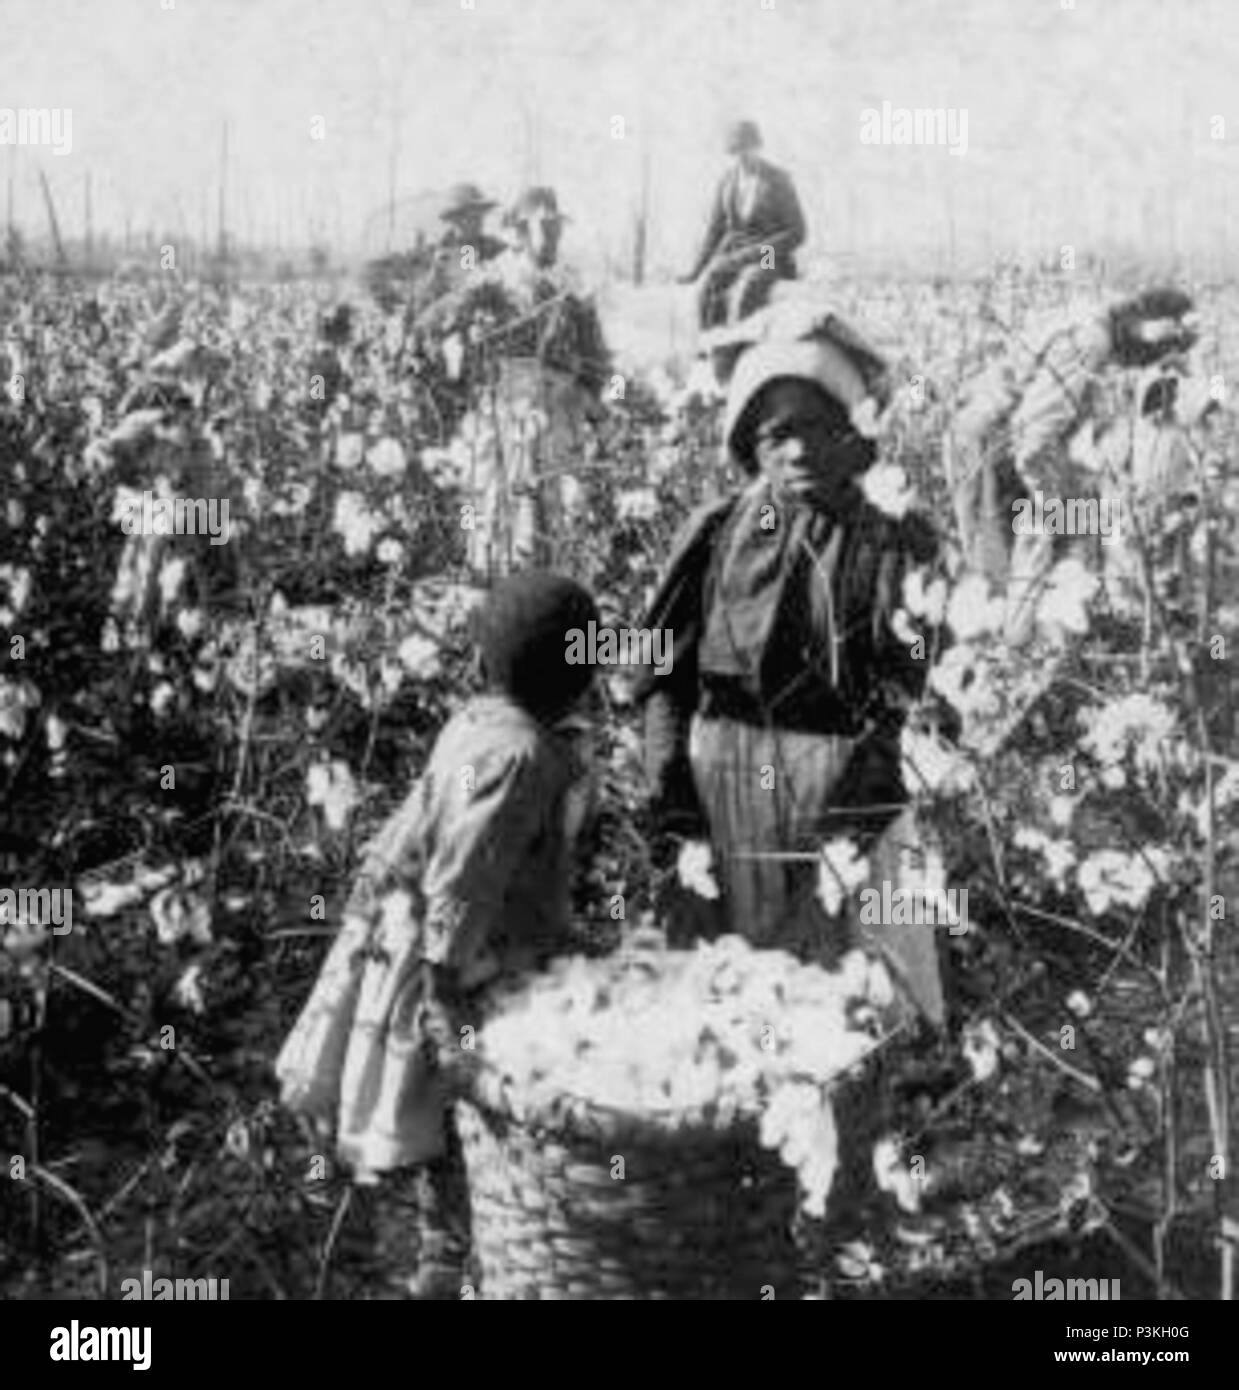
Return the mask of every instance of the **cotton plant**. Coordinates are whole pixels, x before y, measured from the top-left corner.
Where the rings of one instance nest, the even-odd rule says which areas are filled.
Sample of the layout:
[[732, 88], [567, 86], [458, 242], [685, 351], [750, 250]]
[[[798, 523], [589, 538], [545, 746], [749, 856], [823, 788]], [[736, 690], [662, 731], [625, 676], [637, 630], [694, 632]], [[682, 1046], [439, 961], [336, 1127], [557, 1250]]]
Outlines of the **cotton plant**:
[[182, 885], [169, 885], [158, 890], [150, 901], [149, 911], [160, 944], [173, 945], [183, 940], [199, 945], [209, 945], [212, 940], [212, 916], [210, 907], [200, 892], [193, 888]]
[[3, 602], [0, 606], [0, 627], [10, 627], [17, 621], [30, 599], [33, 585], [33, 577], [29, 567], [7, 564], [0, 564], [0, 592], [3, 596]]
[[173, 987], [173, 996], [177, 1003], [188, 1011], [199, 1016], [205, 1013], [206, 1007], [204, 967], [202, 962], [192, 962], [182, 973]]
[[866, 883], [870, 873], [868, 859], [860, 853], [854, 842], [845, 837], [835, 837], [821, 845], [817, 895], [818, 900], [831, 916], [839, 914], [850, 895]]
[[344, 829], [353, 810], [359, 805], [361, 798], [360, 792], [347, 763], [339, 759], [312, 764], [306, 771], [306, 804], [319, 807], [329, 829], [338, 832]]
[[369, 554], [376, 536], [386, 527], [386, 520], [375, 513], [361, 494], [354, 491], [344, 491], [337, 496], [332, 528], [343, 539], [346, 554], [353, 557]]
[[981, 1019], [965, 1026], [961, 1036], [961, 1050], [975, 1080], [981, 1082], [988, 1081], [998, 1070], [1002, 1056], [1001, 1041], [994, 1023], [989, 1019]]
[[890, 1194], [902, 1211], [908, 1214], [918, 1214], [922, 1205], [922, 1181], [915, 1176], [904, 1156], [901, 1144], [895, 1137], [887, 1135], [875, 1142], [872, 1154], [872, 1165], [875, 1181], [879, 1190]]
[[676, 872], [679, 883], [707, 900], [717, 900], [720, 896], [720, 890], [713, 872], [713, 854], [708, 841], [687, 841], [681, 845], [677, 859]]
[[859, 482], [862, 491], [868, 501], [881, 512], [895, 519], [902, 519], [917, 503], [917, 494], [910, 484], [905, 470], [898, 464], [879, 462], [862, 475]]
[[0, 677], [0, 737], [16, 742], [24, 736], [30, 714], [42, 705], [42, 696], [37, 686], [29, 680]]
[[932, 625], [939, 625], [945, 620], [949, 594], [947, 579], [942, 576], [931, 577], [927, 566], [919, 566], [909, 570], [904, 579], [902, 589], [903, 608], [912, 616], [923, 619]]
[[91, 918], [102, 920], [112, 917], [143, 900], [146, 895], [144, 889], [136, 882], [113, 883], [101, 881], [96, 881], [90, 884], [79, 886], [77, 891], [81, 895], [84, 909]]
[[966, 726], [981, 724], [998, 718], [1008, 705], [996, 678], [999, 672], [996, 659], [990, 654], [966, 644], [948, 647], [930, 671], [928, 682], [930, 691], [945, 701], [962, 719]]
[[1037, 622], [1061, 640], [1063, 634], [1082, 635], [1090, 629], [1090, 603], [1099, 588], [1099, 581], [1078, 558], [1067, 558], [1057, 564], [1050, 573], [1036, 607]]
[[1076, 847], [1071, 840], [1054, 838], [1032, 826], [1021, 826], [1016, 829], [1013, 839], [1014, 846], [1031, 852], [1040, 858], [1049, 879], [1059, 891], [1065, 891], [1069, 882], [1069, 872], [1077, 863]]
[[914, 795], [923, 792], [946, 795], [969, 790], [975, 783], [975, 770], [964, 756], [934, 732], [917, 729], [912, 723], [906, 723], [901, 731], [900, 742], [904, 781], [910, 793]]
[[1154, 889], [1168, 882], [1171, 870], [1172, 857], [1168, 850], [1150, 846], [1136, 853], [1105, 849], [1095, 851], [1080, 863], [1077, 872], [1077, 879], [1090, 911], [1100, 916], [1116, 907], [1135, 909], [1143, 908]]
[[1082, 717], [1084, 728], [1080, 745], [1105, 767], [1116, 766], [1130, 750], [1137, 768], [1147, 773], [1157, 767], [1166, 747], [1176, 735], [1178, 721], [1173, 711], [1161, 701], [1143, 692], [1136, 692], [1092, 709]]
[[987, 581], [981, 575], [967, 575], [951, 590], [946, 604], [945, 615], [947, 625], [956, 639], [961, 642], [968, 642], [1000, 632], [1004, 623], [1005, 609], [1002, 599], [994, 596]]
[[399, 441], [389, 436], [383, 436], [373, 443], [365, 452], [364, 456], [366, 465], [375, 475], [385, 478], [397, 478], [403, 476], [407, 466], [407, 459], [405, 451]]
[[420, 633], [412, 633], [402, 641], [397, 650], [398, 661], [405, 672], [416, 678], [427, 679], [439, 674], [442, 668], [440, 643]]
[[303, 515], [313, 496], [313, 488], [307, 483], [291, 478], [272, 494], [266, 505], [274, 516], [298, 516]]
[[656, 491], [651, 487], [624, 490], [617, 495], [615, 501], [617, 519], [621, 521], [648, 521], [657, 516], [660, 510], [660, 504]]
[[364, 436], [358, 431], [342, 431], [337, 437], [334, 461], [337, 468], [343, 471], [350, 472], [360, 468], [365, 455]]

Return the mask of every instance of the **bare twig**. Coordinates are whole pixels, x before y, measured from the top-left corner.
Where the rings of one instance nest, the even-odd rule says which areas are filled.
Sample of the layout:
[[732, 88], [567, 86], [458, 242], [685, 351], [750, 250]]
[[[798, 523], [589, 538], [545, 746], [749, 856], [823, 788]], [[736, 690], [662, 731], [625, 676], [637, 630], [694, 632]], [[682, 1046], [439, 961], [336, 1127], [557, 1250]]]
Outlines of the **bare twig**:
[[313, 1298], [318, 1302], [323, 1298], [331, 1258], [337, 1237], [350, 1204], [354, 1185], [348, 1184], [345, 1189], [334, 1214], [320, 1262]]
[[72, 1204], [78, 1211], [94, 1242], [98, 1267], [100, 1296], [106, 1298], [108, 1290], [108, 1269], [104, 1243], [101, 1231], [84, 1198], [69, 1184], [37, 1163], [31, 1163], [29, 1171], [48, 1185], [52, 1190]]
[[1024, 901], [1013, 900], [1011, 905], [1013, 910], [1037, 917], [1089, 938], [1113, 952], [1120, 952], [1134, 966], [1157, 977], [1156, 972], [1145, 963], [1130, 954], [1123, 943], [1116, 943], [1113, 939], [1081, 922], [1077, 919], [1046, 911]]
[[[100, 1224], [119, 1206], [149, 1170], [155, 1159], [151, 1157], [141, 1164], [138, 1168], [100, 1209], [97, 1218]], [[81, 1234], [83, 1227], [80, 1226], [70, 1233], [67, 1239], [71, 1241]]]
[[126, 1009], [104, 990], [83, 976], [65, 966], [54, 964], [49, 967], [49, 972], [62, 977], [86, 993], [99, 1000], [121, 1016], [127, 1016]]
[[1106, 1214], [1102, 1229], [1119, 1246], [1130, 1261], [1158, 1286], [1159, 1297], [1180, 1301], [1186, 1296], [1172, 1283], [1165, 1278], [1143, 1252], [1118, 1228], [1113, 1219], [1113, 1208], [1097, 1198]]
[[1101, 1093], [1103, 1089], [1100, 1080], [1068, 1064], [1050, 1048], [1043, 1043], [1030, 1032], [1011, 1014], [1004, 1012], [1001, 1016], [1006, 1024], [1024, 1039], [1027, 1043], [1053, 1063], [1057, 1068], [1094, 1092]]
[[273, 1273], [252, 1239], [246, 1236], [243, 1243], [251, 1258], [258, 1268], [264, 1279], [272, 1290], [277, 1301], [287, 1301], [287, 1295]]

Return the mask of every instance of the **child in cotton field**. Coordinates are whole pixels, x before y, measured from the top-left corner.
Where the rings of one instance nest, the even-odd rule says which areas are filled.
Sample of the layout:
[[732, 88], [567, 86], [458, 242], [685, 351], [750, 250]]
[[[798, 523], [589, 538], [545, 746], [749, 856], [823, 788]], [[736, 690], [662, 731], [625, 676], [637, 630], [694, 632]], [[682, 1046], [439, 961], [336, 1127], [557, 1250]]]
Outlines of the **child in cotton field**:
[[470, 700], [443, 728], [417, 785], [372, 844], [323, 971], [276, 1064], [287, 1105], [336, 1124], [339, 1157], [361, 1175], [398, 1174], [398, 1187], [413, 1196], [419, 1248], [418, 1274], [407, 1286], [416, 1298], [459, 1297], [469, 1245], [467, 1187], [439, 1057], [460, 1048], [460, 1025], [482, 1021], [489, 989], [503, 976], [539, 966], [564, 945], [569, 910], [572, 805], [576, 768], [563, 723], [589, 689], [592, 667], [566, 664], [568, 632], [600, 620], [592, 598], [568, 578], [533, 572], [513, 577], [491, 593], [478, 618], [478, 643], [489, 692]]

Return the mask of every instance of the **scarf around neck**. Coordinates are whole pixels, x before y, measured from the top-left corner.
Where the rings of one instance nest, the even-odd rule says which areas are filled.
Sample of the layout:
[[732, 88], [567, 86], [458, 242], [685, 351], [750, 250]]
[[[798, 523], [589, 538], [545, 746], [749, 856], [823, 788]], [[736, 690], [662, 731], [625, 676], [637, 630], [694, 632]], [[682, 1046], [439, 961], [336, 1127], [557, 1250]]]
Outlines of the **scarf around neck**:
[[790, 696], [806, 677], [822, 680], [838, 691], [844, 682], [841, 648], [848, 634], [841, 618], [838, 575], [853, 509], [834, 513], [802, 501], [777, 501], [769, 484], [764, 479], [744, 493], [718, 539], [706, 582], [704, 631], [698, 658], [701, 674], [733, 681], [777, 716], [780, 699]]

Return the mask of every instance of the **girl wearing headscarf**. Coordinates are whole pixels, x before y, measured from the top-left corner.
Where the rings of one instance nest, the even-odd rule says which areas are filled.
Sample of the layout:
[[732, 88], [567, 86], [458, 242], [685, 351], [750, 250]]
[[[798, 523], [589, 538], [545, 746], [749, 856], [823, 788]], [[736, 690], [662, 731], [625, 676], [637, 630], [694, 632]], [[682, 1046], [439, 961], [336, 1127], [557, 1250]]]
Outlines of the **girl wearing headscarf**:
[[[726, 447], [751, 481], [743, 491], [712, 505], [688, 521], [644, 624], [671, 630], [674, 656], [669, 675], [643, 674], [637, 692], [645, 704], [647, 777], [662, 826], [691, 835], [704, 827], [713, 849], [721, 893], [722, 927], [758, 945], [783, 948], [829, 965], [855, 941], [849, 924], [827, 912], [818, 895], [821, 846], [837, 836], [850, 837], [864, 855], [895, 819], [904, 799], [898, 746], [902, 711], [923, 680], [928, 654], [910, 649], [890, 628], [907, 566], [928, 559], [934, 548], [924, 522], [910, 515], [898, 520], [869, 503], [859, 481], [876, 461], [875, 418], [888, 399], [887, 373], [879, 355], [837, 317], [825, 316], [796, 338], [768, 335], [742, 351], [730, 383], [725, 425]], [[895, 974], [930, 1017], [940, 1017], [942, 1002], [933, 943], [921, 928], [917, 937], [887, 938]]]
[[459, 1297], [468, 1247], [467, 1192], [458, 1142], [446, 1110], [447, 1086], [440, 1059], [460, 1050], [461, 1025], [480, 1026], [499, 981], [539, 966], [564, 945], [569, 906], [571, 797], [577, 769], [562, 724], [588, 691], [592, 669], [567, 663], [568, 634], [599, 620], [592, 597], [569, 579], [535, 571], [509, 580], [490, 594], [477, 626], [488, 692], [468, 702], [442, 729], [419, 782], [370, 847], [324, 970], [275, 1064], [286, 1105], [335, 1125], [339, 1158], [362, 1175], [398, 1174], [397, 1190], [412, 1193], [420, 1266], [410, 1288], [416, 1297]]

